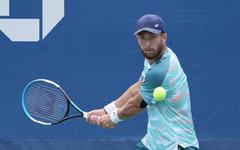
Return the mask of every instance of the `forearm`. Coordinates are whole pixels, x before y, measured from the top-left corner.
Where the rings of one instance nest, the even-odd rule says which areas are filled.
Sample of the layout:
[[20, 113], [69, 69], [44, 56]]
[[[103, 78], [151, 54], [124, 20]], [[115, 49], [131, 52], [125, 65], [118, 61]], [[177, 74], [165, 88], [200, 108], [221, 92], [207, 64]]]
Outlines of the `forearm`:
[[119, 109], [117, 113], [119, 118], [122, 120], [123, 120], [140, 112], [144, 109], [140, 107], [141, 101], [141, 97], [138, 95], [136, 95], [130, 99], [120, 108]]
[[126, 104], [128, 100], [134, 97], [138, 91], [140, 85], [140, 81], [137, 82], [128, 88], [119, 98], [114, 101], [116, 106], [118, 107], [116, 108], [120, 108], [125, 104]]
[[[126, 105], [126, 106], [130, 107], [129, 106], [125, 104], [131, 104], [131, 99], [134, 99], [138, 93], [139, 92], [139, 88], [141, 83], [141, 81], [139, 81], [137, 82], [130, 87], [116, 100], [109, 104], [104, 107], [104, 110], [109, 114], [113, 111], [121, 108]], [[132, 109], [134, 109], [133, 107]]]

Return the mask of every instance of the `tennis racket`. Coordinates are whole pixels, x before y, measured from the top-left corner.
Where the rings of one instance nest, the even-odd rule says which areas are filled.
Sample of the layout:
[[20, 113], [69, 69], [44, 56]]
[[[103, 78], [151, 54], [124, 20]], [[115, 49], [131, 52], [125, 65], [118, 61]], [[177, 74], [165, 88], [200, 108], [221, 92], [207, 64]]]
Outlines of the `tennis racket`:
[[[72, 118], [81, 117], [87, 118], [87, 113], [79, 108], [79, 107], [72, 102], [69, 97], [66, 93], [59, 85], [52, 81], [45, 79], [36, 79], [27, 84], [23, 91], [22, 98], [22, 106], [25, 113], [31, 120], [37, 123], [44, 125], [55, 125]], [[76, 111], [77, 112], [74, 116], [69, 114], [70, 110], [70, 107], [73, 107]]]

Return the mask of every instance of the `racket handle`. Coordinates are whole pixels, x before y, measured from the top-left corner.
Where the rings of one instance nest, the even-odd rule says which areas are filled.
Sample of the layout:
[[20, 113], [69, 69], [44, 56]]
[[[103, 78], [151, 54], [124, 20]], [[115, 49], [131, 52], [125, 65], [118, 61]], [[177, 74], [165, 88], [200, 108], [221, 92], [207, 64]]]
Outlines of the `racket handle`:
[[81, 112], [83, 113], [83, 116], [86, 120], [88, 117], [87, 112]]

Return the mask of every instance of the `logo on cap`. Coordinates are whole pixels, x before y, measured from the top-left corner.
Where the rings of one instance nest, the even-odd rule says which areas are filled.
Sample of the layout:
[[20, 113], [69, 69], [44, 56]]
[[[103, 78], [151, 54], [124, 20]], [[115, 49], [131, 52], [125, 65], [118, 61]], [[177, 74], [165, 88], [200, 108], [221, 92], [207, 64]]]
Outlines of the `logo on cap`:
[[157, 24], [153, 25], [157, 28], [159, 25], [160, 24]]

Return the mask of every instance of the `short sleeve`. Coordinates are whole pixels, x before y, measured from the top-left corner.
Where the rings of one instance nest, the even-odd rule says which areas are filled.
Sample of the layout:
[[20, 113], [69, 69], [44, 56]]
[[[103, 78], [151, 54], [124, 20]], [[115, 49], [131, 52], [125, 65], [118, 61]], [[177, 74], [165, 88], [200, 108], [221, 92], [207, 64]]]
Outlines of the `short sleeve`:
[[156, 104], [158, 102], [153, 99], [153, 92], [155, 88], [161, 86], [165, 78], [168, 71], [169, 65], [169, 59], [166, 58], [154, 64], [151, 67], [146, 74], [142, 84], [141, 83], [140, 90], [140, 94], [145, 102], [150, 105]]

